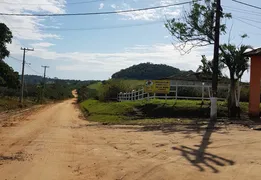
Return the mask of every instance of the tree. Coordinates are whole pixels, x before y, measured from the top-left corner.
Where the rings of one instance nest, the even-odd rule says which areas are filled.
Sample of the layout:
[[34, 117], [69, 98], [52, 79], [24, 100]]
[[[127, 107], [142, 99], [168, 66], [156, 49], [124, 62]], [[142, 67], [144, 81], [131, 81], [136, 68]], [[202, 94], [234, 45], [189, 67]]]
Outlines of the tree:
[[[200, 47], [209, 45], [214, 44], [217, 39], [216, 35], [217, 35], [218, 29], [220, 34], [226, 34], [226, 24], [222, 23], [220, 25], [220, 19], [231, 18], [231, 13], [223, 13], [220, 4], [220, 0], [205, 0], [201, 1], [195, 0], [192, 3], [191, 9], [189, 12], [185, 11], [184, 13], [184, 17], [180, 19], [172, 19], [167, 21], [165, 25], [173, 37], [180, 42], [176, 46], [178, 49], [186, 53], [191, 52], [189, 51], [195, 47]], [[213, 59], [213, 67], [215, 67], [212, 80], [212, 84], [213, 96], [216, 97], [217, 93], [217, 79], [218, 81], [217, 72], [218, 58]], [[217, 112], [216, 107], [217, 104], [214, 98], [211, 104], [212, 119], [216, 121], [216, 116]], [[214, 55], [218, 55], [219, 45], [214, 48]], [[189, 46], [188, 50], [185, 49]], [[218, 24], [218, 26], [215, 25]]]
[[[209, 45], [214, 44], [215, 38], [214, 34], [215, 30], [215, 20], [216, 4], [216, 0], [204, 0], [203, 4], [195, 0], [192, 4], [190, 12], [185, 11], [183, 17], [184, 18], [176, 19], [175, 18], [168, 20], [165, 24], [166, 28], [168, 29], [170, 33], [179, 43], [175, 47], [184, 52], [189, 52], [192, 48], [197, 47], [205, 46]], [[220, 33], [225, 35], [226, 31], [226, 24], [220, 24]], [[231, 18], [231, 13], [225, 13], [221, 12], [221, 18]], [[188, 45], [189, 49], [186, 51]]]
[[[210, 78], [212, 77], [213, 69], [213, 62], [208, 60], [207, 59], [205, 55], [202, 55], [202, 58], [201, 63], [203, 64], [199, 65], [199, 66], [196, 72], [198, 72], [203, 73], [201, 74], [207, 77], [211, 77]], [[218, 72], [218, 76], [221, 77], [222, 77], [222, 70], [224, 67], [223, 63], [220, 62], [219, 65]]]
[[7, 49], [6, 45], [7, 43], [11, 43], [12, 41], [12, 33], [8, 27], [3, 23], [0, 23], [0, 60], [2, 60], [6, 57], [8, 57], [10, 53]]
[[239, 87], [238, 83], [239, 83], [245, 71], [248, 70], [249, 66], [249, 58], [244, 55], [245, 51], [253, 47], [246, 45], [241, 45], [238, 47], [234, 45], [230, 44], [223, 44], [222, 47], [222, 53], [220, 54], [221, 62], [225, 64], [229, 70], [230, 80], [230, 89], [228, 101], [228, 106], [230, 114], [231, 117], [235, 117], [237, 115], [238, 107], [239, 109], [237, 102], [239, 96], [239, 92], [238, 94], [237, 91]]
[[3, 61], [4, 58], [9, 56], [10, 52], [7, 49], [6, 44], [12, 42], [12, 33], [8, 27], [5, 24], [1, 23], [0, 24], [0, 86], [11, 88], [18, 88], [19, 86], [19, 79], [18, 72], [16, 72], [7, 64]]
[[0, 86], [1, 86], [9, 88], [17, 89], [18, 88], [20, 83], [19, 80], [19, 76], [18, 72], [15, 72], [12, 67], [11, 67], [2, 60], [0, 60]]

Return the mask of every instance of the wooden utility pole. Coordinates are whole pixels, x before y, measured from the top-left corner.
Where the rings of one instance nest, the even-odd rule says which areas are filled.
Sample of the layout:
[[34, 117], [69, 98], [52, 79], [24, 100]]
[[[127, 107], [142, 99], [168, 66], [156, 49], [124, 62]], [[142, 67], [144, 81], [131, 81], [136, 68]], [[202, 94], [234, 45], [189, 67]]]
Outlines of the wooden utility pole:
[[213, 67], [212, 84], [212, 88], [213, 96], [211, 100], [211, 118], [212, 120], [216, 120], [217, 118], [217, 101], [218, 83], [218, 77], [219, 59], [219, 49], [220, 43], [219, 45], [220, 37], [220, 20], [222, 8], [221, 7], [221, 0], [216, 0], [216, 6], [215, 31], [215, 35], [214, 50]]
[[40, 67], [44, 68], [44, 73], [43, 82], [43, 86], [42, 99], [43, 100], [45, 90], [46, 78], [46, 69], [50, 67], [48, 66], [42, 66]]
[[22, 73], [21, 86], [21, 90], [20, 101], [21, 105], [23, 103], [24, 89], [24, 73], [25, 59], [25, 52], [28, 51], [34, 51], [34, 49], [28, 48], [22, 48], [21, 46], [21, 50], [23, 50], [23, 58], [22, 69]]

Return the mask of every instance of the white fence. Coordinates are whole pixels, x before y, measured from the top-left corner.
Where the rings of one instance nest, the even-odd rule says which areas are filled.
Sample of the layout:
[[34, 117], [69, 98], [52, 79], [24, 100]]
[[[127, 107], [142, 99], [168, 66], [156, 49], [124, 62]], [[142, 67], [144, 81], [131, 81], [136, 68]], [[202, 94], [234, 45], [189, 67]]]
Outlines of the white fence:
[[[119, 102], [120, 101], [131, 101], [147, 99], [147, 100], [152, 99], [188, 99], [203, 100], [209, 100], [212, 95], [211, 94], [211, 89], [212, 89], [210, 85], [205, 85], [203, 82], [202, 85], [189, 85], [175, 84], [171, 83], [170, 88], [170, 93], [165, 95], [159, 94], [154, 93], [154, 94], [144, 92], [144, 89], [137, 90], [133, 90], [132, 92], [124, 92], [119, 93], [117, 98]], [[201, 90], [201, 96], [195, 97], [181, 96], [178, 94], [180, 86], [181, 87], [196, 88], [200, 88]], [[223, 89], [227, 90], [228, 93], [229, 91], [229, 87], [228, 85], [226, 86], [219, 86], [218, 89]], [[225, 100], [225, 98], [217, 98], [220, 100]], [[168, 95], [170, 94], [175, 94], [173, 95]]]

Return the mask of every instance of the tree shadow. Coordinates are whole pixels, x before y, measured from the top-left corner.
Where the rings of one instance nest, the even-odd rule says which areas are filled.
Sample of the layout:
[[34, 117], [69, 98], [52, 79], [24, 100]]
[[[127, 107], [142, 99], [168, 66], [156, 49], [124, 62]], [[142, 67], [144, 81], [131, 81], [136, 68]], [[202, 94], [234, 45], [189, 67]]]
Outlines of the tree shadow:
[[176, 147], [172, 147], [173, 150], [177, 150], [181, 152], [182, 156], [187, 160], [194, 166], [198, 168], [201, 171], [205, 171], [204, 166], [208, 167], [209, 168], [214, 172], [212, 173], [217, 173], [220, 171], [215, 167], [218, 166], [234, 165], [235, 162], [231, 160], [209, 153], [206, 152], [207, 146], [213, 142], [209, 141], [215, 127], [216, 121], [210, 120], [207, 127], [202, 139], [200, 145], [196, 145], [194, 146], [199, 148], [198, 149], [185, 146], [181, 146], [180, 148]]

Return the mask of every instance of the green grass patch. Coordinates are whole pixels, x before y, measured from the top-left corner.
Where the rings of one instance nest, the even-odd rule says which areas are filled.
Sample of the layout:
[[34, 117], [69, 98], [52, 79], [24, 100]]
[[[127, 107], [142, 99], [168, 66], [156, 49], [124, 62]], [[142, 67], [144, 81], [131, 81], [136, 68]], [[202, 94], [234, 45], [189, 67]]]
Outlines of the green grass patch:
[[87, 87], [90, 89], [98, 90], [102, 85], [102, 82], [96, 82], [98, 83], [91, 84]]
[[[209, 117], [210, 107], [210, 101], [205, 101], [203, 105], [201, 101], [193, 100], [176, 100], [178, 101], [170, 100], [155, 100], [145, 101], [147, 100], [139, 101], [113, 102], [101, 102], [97, 100], [86, 100], [80, 104], [82, 110], [86, 115], [88, 120], [102, 123], [115, 124], [140, 124], [138, 125], [147, 124], [162, 124], [189, 123], [194, 122], [195, 119], [205, 119]], [[218, 102], [218, 117], [227, 117], [227, 104], [224, 102]], [[248, 107], [248, 103], [241, 103], [242, 113], [247, 113]]]

